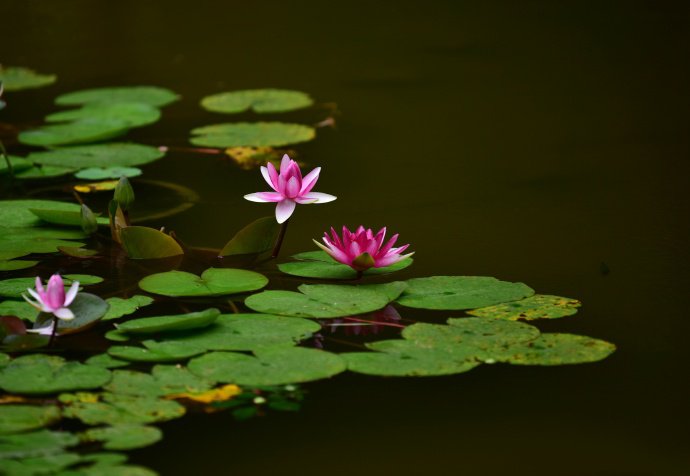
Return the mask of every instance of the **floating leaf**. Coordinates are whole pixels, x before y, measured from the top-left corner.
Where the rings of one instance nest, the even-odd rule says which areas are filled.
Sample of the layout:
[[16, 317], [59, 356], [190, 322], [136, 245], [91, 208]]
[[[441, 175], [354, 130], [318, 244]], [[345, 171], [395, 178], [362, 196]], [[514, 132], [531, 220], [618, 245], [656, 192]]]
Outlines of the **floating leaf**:
[[24, 180], [49, 179], [57, 177], [61, 177], [75, 172], [74, 168], [46, 165], [44, 166], [38, 165], [27, 170], [24, 170], [14, 175], [17, 179]]
[[258, 113], [274, 113], [290, 111], [307, 107], [312, 105], [313, 101], [308, 94], [298, 91], [278, 89], [253, 89], [219, 93], [203, 98], [200, 105], [205, 109], [213, 112], [228, 113], [240, 113], [250, 109]]
[[407, 281], [408, 287], [398, 301], [399, 303], [409, 307], [428, 309], [449, 310], [473, 309], [518, 300], [531, 295], [535, 292], [523, 283], [514, 283], [503, 281], [490, 277], [460, 276], [435, 276], [431, 277], [411, 279]]
[[128, 450], [148, 446], [161, 440], [163, 436], [161, 430], [155, 427], [135, 424], [122, 424], [106, 427], [89, 429], [81, 434], [82, 440], [87, 442], [94, 441], [98, 441], [103, 442], [103, 448], [110, 450]]
[[80, 205], [73, 203], [48, 200], [0, 200], [0, 225], [16, 228], [25, 227], [33, 227], [42, 225], [41, 221], [34, 212], [46, 210], [76, 213], [79, 218], [81, 209]]
[[73, 187], [76, 192], [81, 193], [94, 193], [108, 191], [112, 191], [117, 188], [118, 180], [109, 180], [105, 181], [95, 182], [84, 184], [78, 184]]
[[169, 235], [161, 231], [151, 228], [140, 226], [128, 226], [120, 229], [120, 238], [123, 246], [129, 258], [134, 259], [158, 259], [182, 255], [184, 252], [179, 244]]
[[[29, 277], [25, 277], [21, 278], [13, 278], [2, 280], [0, 282], [0, 296], [12, 298], [21, 299], [22, 295], [26, 293], [28, 288], [34, 288], [35, 282], [35, 278]], [[85, 285], [92, 284], [90, 281], [95, 279], [102, 281], [102, 278], [88, 275], [65, 275], [63, 281], [66, 288], [74, 281], [70, 278], [76, 277], [76, 280]]]
[[130, 362], [121, 360], [114, 358], [108, 354], [106, 353], [92, 356], [85, 361], [85, 364], [110, 369], [124, 367], [130, 365]]
[[25, 89], [36, 88], [43, 87], [54, 83], [57, 79], [57, 75], [47, 75], [37, 73], [31, 69], [23, 67], [7, 66], [9, 67], [0, 67], [0, 81], [6, 91], [17, 91]]
[[230, 352], [213, 352], [191, 360], [188, 368], [194, 373], [202, 377], [216, 381], [251, 386], [278, 385], [311, 381], [327, 378], [345, 371], [345, 362], [338, 355], [319, 350], [299, 347], [275, 347], [255, 351], [256, 357]]
[[126, 370], [118, 370], [113, 372], [113, 380], [105, 387], [109, 392], [128, 395], [156, 397], [189, 392], [197, 393], [206, 391], [212, 388], [215, 382], [201, 378], [183, 367], [172, 365], [154, 365], [151, 374]]
[[178, 100], [180, 96], [168, 89], [152, 86], [131, 86], [127, 87], [120, 87], [98, 88], [83, 90], [64, 94], [55, 99], [56, 105], [75, 105], [101, 103], [141, 103], [156, 107], [162, 107]]
[[178, 400], [189, 400], [201, 403], [207, 404], [219, 402], [225, 402], [242, 393], [242, 391], [239, 386], [233, 384], [229, 384], [203, 392], [184, 392], [167, 395], [167, 398]]
[[280, 226], [273, 216], [259, 218], [243, 228], [224, 246], [220, 253], [220, 256], [227, 256], [247, 254], [260, 254], [273, 249], [280, 231]]
[[130, 334], [149, 334], [170, 331], [177, 331], [202, 328], [211, 325], [220, 315], [220, 311], [214, 308], [210, 308], [203, 311], [177, 315], [161, 316], [143, 318], [131, 320], [121, 324], [116, 324], [116, 328], [120, 331]]
[[187, 272], [173, 271], [154, 274], [146, 277], [139, 282], [139, 287], [145, 291], [166, 296], [177, 297], [191, 297], [214, 296], [246, 292], [260, 289], [268, 283], [268, 279], [261, 274], [251, 271], [229, 268], [210, 268], [203, 272], [201, 277]]
[[[9, 155], [7, 158], [11, 164], [13, 173], [16, 174], [24, 170], [30, 169], [34, 166], [32, 162], [20, 157]], [[7, 161], [0, 157], [0, 175], [7, 174], [9, 173], [9, 169], [7, 163]]]
[[54, 150], [31, 153], [27, 159], [33, 162], [42, 164], [76, 168], [74, 169], [101, 167], [132, 167], [150, 163], [162, 157], [166, 154], [157, 148], [145, 145], [129, 143], [109, 143], [102, 144], [67, 147]]
[[[278, 266], [279, 270], [287, 274], [301, 277], [327, 279], [353, 279], [357, 278], [357, 272], [349, 266], [335, 261], [325, 251], [312, 251], [296, 254], [291, 257], [298, 261], [279, 264]], [[397, 271], [406, 268], [412, 264], [412, 258], [408, 258], [386, 267], [378, 268], [371, 268], [362, 273], [365, 275], [374, 275], [385, 274]]]
[[98, 255], [99, 251], [82, 248], [70, 246], [59, 246], [58, 250], [64, 254], [71, 257], [81, 259], [86, 259], [91, 258]]
[[242, 146], [267, 146], [276, 147], [310, 141], [315, 137], [315, 130], [311, 127], [299, 124], [272, 122], [263, 122], [247, 123], [231, 123], [219, 124], [197, 128], [191, 131], [195, 136], [190, 139], [192, 144], [205, 147], [217, 147], [222, 148]]
[[61, 419], [61, 413], [59, 408], [54, 405], [39, 406], [29, 405], [0, 405], [0, 435], [23, 432], [37, 429], [48, 426]]
[[95, 167], [83, 169], [76, 173], [74, 177], [85, 180], [97, 180], [118, 179], [123, 176], [130, 178], [140, 176], [142, 173], [141, 169], [134, 167]]
[[538, 294], [533, 296], [517, 301], [472, 310], [467, 313], [479, 317], [515, 320], [522, 319], [527, 320], [560, 318], [576, 314], [581, 304], [578, 300], [556, 296]]
[[100, 387], [109, 381], [111, 376], [108, 370], [71, 361], [66, 361], [62, 357], [38, 354], [21, 356], [13, 360], [0, 371], [0, 388], [10, 393], [29, 394], [45, 394]]
[[[101, 298], [93, 294], [80, 292], [69, 307], [75, 316], [74, 319], [68, 320], [60, 319], [58, 322], [57, 335], [65, 335], [86, 330], [94, 325], [104, 316], [108, 309], [108, 303]], [[50, 325], [53, 320], [53, 314], [41, 313], [36, 321], [34, 329], [42, 328]]]
[[0, 260], [0, 271], [12, 271], [30, 268], [38, 264], [38, 261], [22, 260], [8, 261]]
[[[77, 418], [89, 425], [107, 424], [111, 425], [141, 423], [151, 423], [159, 421], [165, 421], [181, 417], [185, 412], [185, 407], [176, 402], [169, 400], [163, 400], [146, 396], [140, 396], [106, 393], [102, 395], [102, 401], [72, 401], [63, 408], [63, 417]], [[65, 400], [66, 396], [61, 396], [61, 401]]]
[[161, 115], [160, 111], [156, 108], [150, 105], [142, 103], [121, 103], [98, 103], [88, 104], [81, 108], [54, 113], [44, 118], [48, 122], [58, 122], [73, 121], [85, 119], [112, 120], [118, 120], [122, 121], [129, 127], [139, 127], [154, 123], [160, 119]]
[[[41, 220], [52, 224], [70, 226], [81, 226], [82, 221], [81, 214], [81, 210], [76, 211], [41, 209], [32, 208], [28, 210]], [[108, 219], [103, 217], [97, 217], [96, 222], [103, 227], [109, 223]]]
[[64, 274], [63, 277], [65, 281], [65, 284], [70, 284], [75, 281], [77, 281], [82, 285], [92, 285], [101, 283], [105, 280], [101, 277], [93, 275], [81, 274]]
[[298, 318], [277, 316], [262, 314], [234, 314], [230, 315], [221, 315], [213, 326], [211, 326], [200, 332], [169, 335], [165, 336], [166, 342], [181, 342], [200, 347], [206, 350], [247, 351], [278, 345], [291, 346], [319, 331], [320, 325], [312, 321]]
[[127, 299], [116, 297], [109, 298], [105, 300], [109, 304], [109, 308], [106, 314], [103, 318], [103, 320], [109, 320], [118, 319], [126, 315], [132, 314], [142, 307], [148, 306], [155, 301], [150, 297], [142, 295], [135, 295]]
[[585, 363], [598, 361], [607, 357], [615, 351], [616, 346], [605, 341], [584, 336], [569, 334], [547, 333], [541, 335], [538, 339], [509, 346], [503, 349], [496, 349], [489, 357], [484, 359], [488, 362], [503, 362], [516, 365], [535, 365], [548, 366]]
[[183, 342], [166, 342], [144, 341], [146, 348], [131, 346], [113, 346], [108, 349], [108, 352], [111, 356], [125, 360], [136, 362], [179, 362], [204, 353], [205, 348]]
[[125, 342], [129, 340], [130, 336], [117, 330], [112, 330], [105, 333], [104, 337], [109, 340], [119, 342]]
[[19, 142], [28, 145], [50, 147], [65, 145], [80, 144], [105, 140], [114, 138], [127, 132], [129, 128], [126, 121], [115, 119], [84, 119], [77, 121], [65, 124], [43, 126], [37, 129], [21, 132], [18, 137]]
[[[66, 476], [64, 469], [77, 463], [82, 459], [77, 453], [67, 452], [48, 455], [17, 459], [2, 460], [2, 474], [5, 476], [26, 476], [56, 474]], [[83, 473], [77, 473], [81, 476]], [[72, 474], [70, 470], [69, 474]]]
[[0, 349], [9, 352], [22, 352], [36, 349], [47, 346], [49, 342], [49, 337], [47, 336], [31, 334], [14, 334], [6, 337], [0, 342]]
[[38, 457], [62, 453], [65, 448], [79, 444], [79, 438], [69, 432], [54, 432], [46, 430], [40, 430], [35, 432], [10, 435], [0, 437], [0, 460], [4, 466], [10, 458], [16, 459]]
[[465, 318], [448, 319], [449, 325], [443, 325], [423, 323], [417, 323], [404, 328], [401, 334], [404, 338], [423, 345], [440, 347], [458, 344], [479, 349], [492, 349], [498, 346], [502, 346], [516, 343], [534, 341], [539, 335], [539, 330], [535, 327], [524, 323], [495, 319]]

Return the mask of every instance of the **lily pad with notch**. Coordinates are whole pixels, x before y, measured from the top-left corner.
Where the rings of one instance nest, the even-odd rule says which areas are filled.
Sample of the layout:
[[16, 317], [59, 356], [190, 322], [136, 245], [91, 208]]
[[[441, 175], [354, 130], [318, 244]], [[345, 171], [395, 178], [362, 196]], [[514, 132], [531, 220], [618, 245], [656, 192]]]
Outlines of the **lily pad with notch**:
[[151, 304], [155, 301], [151, 297], [142, 295], [135, 295], [129, 298], [112, 297], [105, 300], [109, 304], [109, 308], [102, 320], [111, 320], [120, 318], [127, 315], [132, 314], [141, 308]]
[[106, 140], [125, 134], [129, 129], [127, 122], [119, 119], [83, 119], [72, 123], [53, 125], [48, 125], [35, 129], [25, 131], [20, 133], [18, 137], [19, 142], [23, 144], [35, 146], [52, 147], [64, 145], [68, 145], [81, 144]]
[[143, 335], [174, 331], [180, 331], [203, 328], [209, 326], [215, 322], [220, 315], [220, 311], [215, 308], [210, 308], [203, 311], [189, 313], [177, 315], [173, 315], [150, 317], [136, 319], [115, 325], [118, 330], [128, 334]]
[[121, 424], [117, 425], [88, 429], [79, 435], [83, 442], [103, 442], [103, 449], [112, 450], [128, 450], [145, 447], [153, 444], [161, 440], [163, 436], [162, 431], [155, 427], [138, 424]]
[[311, 106], [314, 102], [309, 95], [299, 91], [280, 89], [251, 89], [226, 92], [220, 93], [205, 97], [201, 101], [201, 106], [208, 111], [223, 113], [240, 113], [250, 109], [258, 113], [275, 113], [291, 111]]
[[[324, 279], [356, 279], [358, 275], [357, 271], [346, 265], [336, 261], [323, 251], [310, 251], [296, 254], [291, 257], [297, 261], [286, 263], [282, 263], [278, 265], [279, 270], [287, 274], [302, 277]], [[371, 268], [363, 272], [363, 276], [386, 274], [401, 270], [406, 268], [412, 264], [413, 258], [407, 258], [403, 260], [386, 267], [376, 268]]]
[[63, 417], [76, 418], [89, 425], [107, 424], [111, 425], [140, 423], [144, 424], [171, 420], [183, 416], [186, 412], [185, 407], [175, 401], [159, 399], [154, 397], [108, 393], [99, 395], [96, 401], [76, 398], [72, 395], [66, 394], [60, 396], [60, 401], [64, 403]]
[[184, 393], [200, 393], [211, 389], [215, 385], [215, 381], [204, 379], [190, 372], [187, 368], [175, 365], [155, 365], [150, 373], [125, 370], [117, 370], [113, 372], [113, 380], [104, 388], [109, 392], [128, 395], [156, 397]]
[[145, 291], [155, 294], [173, 297], [198, 297], [228, 295], [258, 290], [262, 288], [268, 283], [268, 279], [261, 274], [252, 271], [230, 268], [209, 268], [199, 276], [190, 273], [178, 271], [172, 271], [150, 275], [142, 279], [139, 283], [139, 287]]
[[143, 173], [141, 169], [134, 167], [119, 167], [94, 167], [82, 169], [75, 174], [76, 178], [84, 180], [99, 180], [118, 179], [123, 176], [130, 178], [139, 176]]
[[31, 153], [27, 159], [35, 163], [73, 168], [78, 169], [100, 167], [132, 167], [147, 164], [163, 157], [166, 153], [157, 148], [146, 145], [131, 143], [109, 143], [101, 144], [64, 147], [53, 150]]
[[180, 96], [168, 89], [154, 86], [126, 86], [124, 87], [116, 87], [96, 88], [77, 91], [58, 96], [54, 102], [58, 105], [108, 104], [119, 103], [141, 103], [156, 107], [162, 107], [179, 100]]
[[116, 102], [114, 103], [96, 103], [88, 104], [78, 109], [56, 112], [45, 117], [46, 122], [61, 122], [74, 121], [86, 119], [111, 120], [117, 120], [122, 121], [130, 128], [145, 126], [157, 122], [161, 116], [160, 110], [150, 105], [143, 103], [124, 103]]
[[580, 335], [557, 333], [544, 333], [537, 339], [496, 349], [484, 360], [488, 362], [501, 362], [516, 365], [532, 365], [549, 366], [588, 363], [602, 360], [612, 354], [616, 349], [615, 345], [602, 340]]
[[254, 147], [265, 146], [276, 147], [311, 141], [316, 135], [314, 128], [300, 124], [273, 122], [256, 122], [252, 123], [238, 122], [212, 125], [198, 128], [192, 130], [193, 137], [189, 141], [196, 146], [225, 148], [243, 146], [250, 146]]

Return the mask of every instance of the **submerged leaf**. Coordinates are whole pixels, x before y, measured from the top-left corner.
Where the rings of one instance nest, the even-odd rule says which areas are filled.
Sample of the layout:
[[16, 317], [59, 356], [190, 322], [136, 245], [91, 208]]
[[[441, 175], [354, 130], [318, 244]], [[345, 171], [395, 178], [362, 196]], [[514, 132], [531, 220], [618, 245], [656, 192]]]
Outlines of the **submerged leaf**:
[[120, 229], [120, 235], [121, 243], [129, 258], [134, 259], [158, 259], [182, 255], [184, 252], [180, 245], [169, 235], [161, 231], [151, 228], [140, 226], [128, 226]]
[[299, 124], [272, 122], [245, 123], [239, 122], [212, 125], [198, 128], [191, 130], [194, 136], [190, 140], [192, 144], [205, 147], [215, 147], [224, 148], [242, 146], [267, 146], [276, 147], [310, 141], [315, 137], [315, 130], [311, 127]]
[[201, 277], [187, 272], [173, 271], [154, 274], [146, 277], [139, 282], [140, 288], [151, 293], [174, 297], [191, 297], [214, 296], [246, 292], [260, 289], [268, 283], [268, 278], [256, 272], [246, 270], [229, 268], [210, 268], [203, 272]]
[[307, 107], [312, 105], [313, 101], [308, 94], [298, 91], [279, 89], [251, 89], [219, 93], [203, 98], [200, 105], [205, 109], [213, 112], [228, 113], [238, 113], [251, 109], [258, 113], [273, 113], [290, 111]]

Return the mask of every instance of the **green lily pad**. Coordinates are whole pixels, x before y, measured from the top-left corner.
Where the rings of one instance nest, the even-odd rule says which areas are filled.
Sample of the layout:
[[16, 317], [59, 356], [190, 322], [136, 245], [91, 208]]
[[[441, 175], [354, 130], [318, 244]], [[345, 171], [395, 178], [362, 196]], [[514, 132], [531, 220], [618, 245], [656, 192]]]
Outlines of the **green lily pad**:
[[328, 378], [344, 371], [346, 367], [345, 363], [340, 356], [320, 350], [297, 347], [277, 347], [257, 350], [254, 357], [243, 354], [228, 352], [213, 352], [191, 360], [189, 364], [189, 370], [201, 377], [221, 382], [252, 386], [279, 385], [304, 382]]
[[205, 352], [205, 348], [184, 342], [166, 342], [144, 341], [146, 348], [131, 346], [113, 346], [108, 349], [109, 355], [121, 359], [136, 362], [176, 362], [183, 361], [201, 354]]
[[[106, 393], [102, 395], [102, 400], [93, 402], [76, 400], [71, 402], [63, 408], [63, 416], [69, 418], [77, 418], [88, 425], [109, 424], [107, 425], [150, 423], [161, 421], [166, 421], [181, 417], [185, 414], [185, 407], [175, 401], [158, 399], [151, 397]], [[63, 402], [65, 397], [61, 396]]]
[[0, 368], [1, 368], [7, 365], [10, 361], [10, 357], [9, 355], [4, 353], [0, 353]]
[[279, 234], [281, 226], [276, 221], [273, 216], [259, 218], [242, 229], [226, 244], [220, 252], [220, 256], [227, 256], [247, 254], [260, 254], [272, 250], [275, 244]]
[[31, 268], [39, 263], [39, 261], [24, 260], [20, 260], [8, 261], [0, 260], [0, 271], [12, 271]]
[[74, 258], [83, 259], [88, 259], [98, 255], [99, 251], [82, 248], [71, 246], [59, 246], [58, 249], [61, 253]]
[[56, 98], [55, 103], [58, 105], [72, 105], [112, 103], [141, 103], [156, 107], [162, 107], [178, 100], [180, 96], [173, 92], [167, 89], [153, 86], [130, 86], [126, 87], [120, 87], [98, 88], [83, 90], [64, 94]]
[[141, 169], [134, 167], [93, 167], [80, 170], [74, 177], [85, 180], [99, 180], [118, 179], [123, 176], [130, 178], [140, 176], [142, 173]]
[[[22, 299], [22, 294], [27, 294], [27, 289], [35, 287], [35, 278], [29, 277], [23, 277], [21, 278], [13, 278], [2, 280], [0, 282], [0, 296], [18, 299]], [[86, 285], [93, 284], [103, 281], [100, 277], [88, 275], [65, 275], [63, 281], [66, 288], [70, 286], [73, 281], [78, 281], [82, 284]]]
[[100, 141], [113, 138], [125, 133], [130, 129], [126, 121], [115, 119], [84, 119], [77, 121], [65, 124], [43, 126], [37, 129], [21, 132], [18, 137], [19, 142], [23, 144], [36, 146], [51, 147], [64, 145], [81, 144]]
[[0, 303], [0, 316], [15, 316], [32, 322], [35, 321], [39, 314], [38, 310], [23, 300], [20, 301], [16, 300], [8, 300]]
[[313, 101], [308, 94], [298, 91], [278, 89], [251, 89], [219, 93], [203, 98], [200, 105], [208, 111], [224, 113], [240, 113], [250, 109], [258, 113], [271, 113], [286, 112], [311, 106]]
[[215, 324], [199, 332], [169, 335], [165, 336], [165, 342], [181, 342], [200, 347], [206, 350], [225, 351], [250, 351], [262, 348], [281, 345], [286, 346], [292, 346], [309, 337], [320, 330], [321, 325], [306, 319], [260, 314], [231, 314], [220, 316]]
[[61, 414], [59, 407], [52, 405], [41, 406], [6, 404], [0, 406], [0, 435], [29, 431], [48, 426], [55, 422], [60, 420]]
[[[147, 164], [163, 157], [165, 153], [155, 147], [131, 143], [109, 143], [101, 144], [66, 147], [53, 150], [32, 153], [27, 157], [30, 162], [67, 167], [78, 169], [100, 167], [132, 167]], [[77, 211], [81, 208], [77, 205]]]
[[47, 200], [0, 200], [0, 223], [4, 226], [9, 226], [14, 228], [31, 227], [35, 227], [43, 224], [41, 220], [30, 210], [49, 210], [67, 212], [73, 212], [80, 216], [81, 206], [75, 203]]
[[117, 330], [112, 330], [105, 333], [104, 336], [106, 339], [117, 342], [125, 342], [131, 339], [129, 335], [124, 333]]
[[[278, 265], [279, 270], [287, 274], [301, 277], [325, 279], [355, 279], [358, 273], [349, 266], [335, 261], [325, 251], [311, 251], [297, 254], [292, 256], [295, 262], [283, 263]], [[362, 275], [377, 275], [391, 273], [406, 268], [412, 264], [413, 258], [407, 258], [403, 260], [386, 267], [378, 268], [371, 268], [365, 271]]]
[[190, 297], [215, 296], [248, 292], [263, 288], [269, 282], [266, 277], [256, 272], [239, 269], [227, 268], [210, 268], [203, 272], [201, 277], [187, 272], [173, 271], [154, 274], [146, 277], [139, 282], [139, 287], [145, 291], [155, 294], [174, 297]]
[[23, 352], [36, 349], [47, 346], [49, 342], [49, 336], [30, 334], [12, 334], [5, 337], [0, 343], [0, 350], [8, 352]]
[[288, 316], [315, 318], [333, 318], [361, 314], [374, 311], [383, 308], [392, 300], [385, 291], [388, 288], [374, 288], [367, 286], [335, 285], [319, 284], [317, 285], [302, 285], [297, 289], [301, 292], [281, 291], [265, 291], [248, 297], [245, 301], [245, 305], [251, 309], [258, 312]]
[[155, 427], [136, 424], [122, 424], [113, 426], [89, 429], [84, 432], [80, 435], [82, 440], [86, 442], [98, 441], [103, 442], [103, 448], [109, 450], [127, 450], [149, 446], [161, 440], [163, 435], [161, 430]]
[[21, 356], [13, 360], [0, 371], [0, 388], [10, 393], [29, 394], [47, 394], [75, 390], [97, 388], [108, 382], [111, 377], [110, 372], [105, 369], [82, 364], [74, 361], [66, 361], [62, 357], [38, 354]]
[[56, 432], [45, 430], [40, 430], [34, 432], [0, 436], [0, 461], [2, 461], [3, 470], [8, 459], [14, 459], [38, 457], [57, 454], [63, 452], [65, 448], [79, 444], [79, 438], [69, 432]]
[[189, 140], [196, 146], [225, 148], [231, 147], [246, 146], [258, 147], [265, 146], [277, 147], [310, 141], [315, 137], [315, 131], [313, 127], [298, 124], [275, 122], [257, 122], [251, 123], [239, 122], [211, 125], [198, 128], [192, 130], [193, 137]]
[[78, 245], [84, 246], [84, 243], [78, 243], [62, 240], [43, 238], [39, 238], [35, 239], [27, 239], [23, 241], [8, 241], [0, 240], [0, 251], [7, 253], [12, 253], [24, 255], [34, 253], [49, 253], [56, 252], [60, 246], [80, 246]]
[[408, 307], [440, 310], [454, 310], [473, 309], [522, 299], [534, 294], [533, 290], [524, 284], [501, 281], [491, 277], [459, 276], [434, 276], [432, 277], [411, 279], [407, 281], [408, 287], [398, 300], [399, 303]]
[[586, 363], [600, 361], [612, 354], [616, 349], [615, 345], [605, 341], [580, 335], [552, 333], [544, 333], [537, 339], [527, 342], [511, 345], [503, 349], [497, 349], [484, 361], [491, 362], [502, 362], [517, 365], [533, 365], [548, 366]]
[[31, 69], [23, 67], [9, 66], [0, 68], [0, 81], [7, 92], [27, 89], [43, 87], [54, 83], [57, 79], [57, 75], [47, 75], [37, 73]]
[[22, 180], [30, 180], [51, 179], [57, 177], [61, 177], [75, 172], [74, 168], [46, 165], [37, 165], [30, 169], [21, 171], [15, 175], [16, 178]]
[[[81, 226], [82, 220], [81, 215], [81, 211], [42, 209], [32, 208], [28, 211], [45, 222], [57, 225], [74, 226]], [[105, 217], [97, 217], [96, 222], [103, 227], [109, 224], [109, 219]]]
[[150, 105], [142, 103], [95, 103], [88, 104], [81, 108], [54, 113], [44, 118], [48, 122], [62, 122], [86, 119], [113, 120], [113, 119], [123, 121], [129, 127], [139, 127], [151, 124], [157, 122], [161, 116], [160, 110]]
[[147, 373], [124, 370], [113, 371], [113, 379], [105, 388], [110, 392], [119, 394], [140, 396], [157, 397], [182, 393], [200, 393], [212, 389], [215, 382], [200, 377], [192, 373], [186, 368], [174, 365], [154, 365], [151, 374]]
[[[12, 170], [14, 174], [16, 174], [28, 169], [30, 169], [34, 166], [33, 163], [23, 158], [15, 156], [8, 156], [9, 161], [12, 166]], [[0, 175], [7, 174], [9, 173], [9, 169], [6, 161], [0, 157]]]
[[[74, 319], [68, 320], [60, 319], [58, 322], [57, 335], [65, 335], [86, 330], [94, 325], [104, 316], [108, 309], [108, 303], [94, 294], [79, 292], [69, 308], [74, 314]], [[41, 313], [35, 321], [34, 329], [42, 328], [50, 325], [53, 320], [53, 314]]]
[[2, 460], [2, 474], [5, 476], [20, 476], [51, 475], [58, 474], [65, 476], [65, 471], [61, 471], [81, 461], [81, 457], [77, 453], [69, 452], [63, 452], [49, 455], [17, 459]]
[[109, 304], [109, 308], [102, 320], [109, 320], [118, 319], [124, 316], [132, 314], [141, 308], [151, 304], [155, 301], [150, 297], [142, 295], [135, 295], [127, 299], [116, 297], [109, 298], [105, 300]]
[[65, 284], [70, 284], [75, 281], [77, 281], [82, 285], [93, 285], [98, 284], [104, 282], [104, 280], [101, 276], [82, 274], [66, 274], [62, 276], [64, 277]]
[[84, 363], [88, 365], [92, 365], [108, 369], [119, 368], [129, 366], [131, 363], [127, 361], [120, 360], [113, 357], [106, 353], [102, 353], [104, 354], [99, 354], [89, 357]]
[[494, 318], [513, 320], [523, 319], [524, 320], [551, 319], [564, 317], [576, 314], [578, 309], [581, 305], [580, 301], [574, 299], [556, 296], [538, 294], [519, 301], [510, 302], [468, 311], [468, 314], [479, 317]]
[[120, 331], [130, 334], [149, 334], [170, 331], [179, 331], [206, 327], [212, 324], [220, 315], [220, 311], [214, 308], [210, 308], [203, 311], [177, 315], [161, 316], [143, 318], [131, 320], [120, 324], [116, 324], [116, 328]]
[[179, 244], [169, 235], [156, 229], [140, 226], [128, 226], [121, 229], [120, 234], [122, 245], [130, 259], [157, 259], [170, 257], [184, 254], [184, 252]]

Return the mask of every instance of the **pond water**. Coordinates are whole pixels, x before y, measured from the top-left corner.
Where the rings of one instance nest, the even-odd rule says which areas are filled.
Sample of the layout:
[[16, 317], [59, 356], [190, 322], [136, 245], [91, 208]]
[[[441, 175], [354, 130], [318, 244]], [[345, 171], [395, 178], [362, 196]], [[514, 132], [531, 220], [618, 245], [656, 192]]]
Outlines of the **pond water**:
[[[6, 0], [0, 7], [3, 29], [0, 62], [58, 74], [56, 85], [13, 94], [1, 122], [27, 127], [40, 124], [58, 94], [90, 87], [150, 84], [170, 88], [184, 98], [166, 108], [159, 123], [130, 132], [128, 140], [171, 148], [166, 158], [144, 167], [145, 179], [177, 183], [198, 193], [195, 205], [184, 212], [143, 223], [173, 231], [187, 244], [218, 249], [242, 226], [273, 208], [245, 201], [243, 195], [264, 189], [258, 171], [244, 171], [222, 156], [188, 151], [190, 129], [223, 120], [199, 107], [201, 97], [225, 90], [276, 87], [306, 91], [319, 102], [315, 108], [289, 113], [280, 119], [312, 124], [332, 115], [336, 128], [319, 128], [316, 140], [294, 147], [301, 162], [323, 167], [318, 190], [339, 196], [337, 201], [323, 206], [297, 207], [280, 256], [315, 249], [311, 240], [331, 226], [387, 226], [416, 252], [414, 265], [396, 274], [395, 279], [434, 275], [476, 275], [525, 282], [541, 293], [578, 298], [584, 306], [571, 318], [538, 322], [541, 331], [583, 334], [616, 343], [617, 352], [599, 363], [557, 367], [486, 365], [464, 374], [429, 378], [380, 378], [348, 373], [302, 386], [306, 393], [300, 412], [271, 412], [265, 417], [236, 422], [230, 413], [194, 413], [161, 425], [165, 438], [156, 445], [130, 452], [130, 461], [165, 474], [382, 474], [683, 475], [690, 470], [687, 448], [688, 398], [685, 356], [688, 327], [688, 133], [688, 8], [683, 2], [612, 2], [602, 5], [568, 2], [451, 2], [331, 5], [323, 2], [225, 2], [27, 2]], [[368, 336], [349, 336], [341, 329], [322, 340], [326, 350], [357, 350]], [[457, 313], [399, 308], [403, 322], [441, 322]], [[280, 276], [268, 265], [263, 269], [284, 288], [295, 288], [304, 279]], [[141, 185], [143, 199], [166, 201], [165, 193]], [[387, 326], [377, 338], [395, 338], [397, 329]], [[11, 153], [28, 150], [7, 140]], [[248, 112], [236, 117], [253, 121], [257, 116]], [[39, 196], [61, 196], [54, 189]]]

